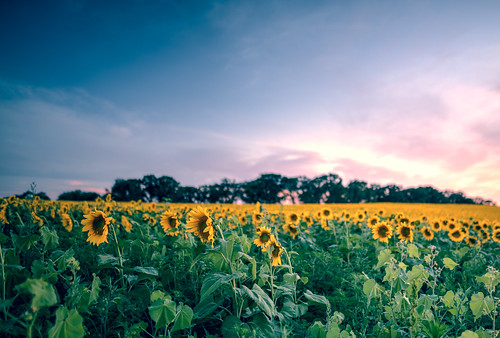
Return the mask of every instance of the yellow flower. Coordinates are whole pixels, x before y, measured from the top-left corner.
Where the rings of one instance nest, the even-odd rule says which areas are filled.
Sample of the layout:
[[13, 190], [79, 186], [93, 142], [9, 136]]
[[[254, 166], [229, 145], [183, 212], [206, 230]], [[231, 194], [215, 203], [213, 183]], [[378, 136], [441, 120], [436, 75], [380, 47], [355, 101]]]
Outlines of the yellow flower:
[[[455, 242], [459, 242], [463, 240], [465, 236], [463, 232], [459, 229], [455, 229], [457, 230], [447, 232], [449, 233], [448, 234], [448, 235], [451, 240]], [[451, 224], [453, 224], [452, 222]]]
[[413, 242], [413, 231], [411, 227], [406, 223], [401, 223], [397, 228], [397, 233], [400, 240], [403, 241], [407, 242], [408, 241]]
[[378, 239], [382, 242], [384, 242], [388, 244], [388, 240], [392, 237], [392, 227], [391, 225], [386, 223], [387, 222], [381, 222], [372, 228], [373, 237], [374, 239]]
[[132, 228], [132, 225], [126, 216], [122, 215], [121, 218], [121, 222], [123, 227], [124, 226], [126, 232], [130, 232]]
[[9, 224], [9, 222], [7, 218], [6, 211], [6, 207], [5, 207], [0, 210], [0, 221], [4, 224]]
[[441, 230], [442, 229], [441, 224], [442, 223], [438, 220], [433, 220], [435, 221], [431, 221], [430, 224], [433, 231], [437, 232]]
[[321, 218], [328, 219], [332, 219], [333, 215], [331, 210], [328, 208], [323, 208], [320, 212], [320, 214]]
[[160, 224], [162, 225], [164, 232], [171, 236], [176, 236], [179, 232], [178, 228], [179, 222], [177, 217], [174, 213], [167, 211], [166, 211], [162, 214]]
[[188, 220], [186, 224], [187, 232], [192, 232], [199, 237], [202, 242], [211, 242], [212, 246], [215, 239], [215, 234], [214, 229], [212, 225], [212, 220], [209, 215], [207, 211], [202, 207], [198, 206], [196, 210], [191, 210], [188, 214]]
[[261, 223], [262, 222], [263, 214], [260, 212], [254, 212], [252, 216], [253, 223], [257, 225]]
[[82, 229], [83, 232], [88, 231], [88, 236], [87, 241], [98, 246], [100, 244], [104, 242], [108, 243], [107, 237], [108, 233], [108, 226], [111, 221], [111, 217], [107, 217], [102, 211], [97, 210], [88, 214], [84, 215], [85, 219], [81, 222], [84, 226]]
[[294, 240], [298, 233], [298, 230], [296, 225], [292, 223], [288, 223], [290, 224], [285, 224], [283, 227], [284, 231], [285, 231], [289, 232], [292, 238], [293, 238]]
[[281, 246], [278, 241], [273, 238], [272, 242], [271, 242], [269, 247], [271, 256], [272, 258], [272, 266], [277, 266], [282, 264], [281, 259], [281, 255], [283, 251], [282, 247]]
[[254, 244], [259, 247], [264, 251], [268, 250], [267, 249], [275, 238], [273, 234], [271, 234], [271, 229], [267, 227], [259, 227], [257, 233], [259, 237], [258, 238], [254, 240]]
[[498, 242], [496, 243], [500, 243], [500, 229], [498, 229], [494, 231], [492, 237], [493, 241]]
[[434, 234], [429, 227], [424, 227], [421, 231], [425, 239], [429, 241], [433, 239], [434, 238]]
[[379, 217], [378, 217], [375, 215], [369, 218], [367, 222], [367, 226], [370, 228], [372, 228], [377, 225], [379, 221]]
[[62, 224], [65, 229], [69, 232], [71, 232], [73, 228], [73, 224], [72, 220], [68, 214], [64, 213], [61, 217], [62, 220]]
[[478, 237], [473, 236], [469, 236], [465, 238], [466, 243], [470, 246], [472, 247], [476, 245], [480, 245], [482, 243], [476, 238]]
[[286, 217], [286, 221], [289, 223], [296, 224], [300, 221], [300, 217], [294, 212], [289, 212], [291, 213], [287, 213]]
[[34, 212], [32, 212], [32, 219], [34, 223], [39, 223], [40, 226], [43, 226], [43, 220]]

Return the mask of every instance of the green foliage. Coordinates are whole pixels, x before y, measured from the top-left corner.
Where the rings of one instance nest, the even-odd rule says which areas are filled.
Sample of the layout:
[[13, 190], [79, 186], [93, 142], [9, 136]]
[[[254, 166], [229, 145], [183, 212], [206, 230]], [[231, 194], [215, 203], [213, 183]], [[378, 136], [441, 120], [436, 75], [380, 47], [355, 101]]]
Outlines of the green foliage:
[[53, 327], [48, 332], [50, 338], [76, 338], [83, 337], [85, 332], [83, 325], [83, 319], [80, 315], [76, 309], [69, 310], [63, 306], [56, 309], [56, 321]]

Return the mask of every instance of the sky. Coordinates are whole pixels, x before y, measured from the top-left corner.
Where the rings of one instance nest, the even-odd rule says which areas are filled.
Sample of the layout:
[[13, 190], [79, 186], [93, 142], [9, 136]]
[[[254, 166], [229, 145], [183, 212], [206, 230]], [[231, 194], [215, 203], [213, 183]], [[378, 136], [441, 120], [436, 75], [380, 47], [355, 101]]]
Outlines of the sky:
[[172, 176], [183, 185], [215, 184], [226, 178], [241, 182], [254, 179], [263, 173], [313, 177], [336, 172], [346, 182], [356, 179], [379, 184], [397, 184], [403, 187], [430, 186], [500, 202], [500, 1], [401, 0], [395, 1], [197, 1], [137, 0], [103, 1], [72, 0], [32, 1], [1, 1], [0, 7], [0, 196], [23, 193], [34, 183], [54, 200], [62, 192], [80, 189], [102, 193], [118, 178], [141, 178], [148, 174]]

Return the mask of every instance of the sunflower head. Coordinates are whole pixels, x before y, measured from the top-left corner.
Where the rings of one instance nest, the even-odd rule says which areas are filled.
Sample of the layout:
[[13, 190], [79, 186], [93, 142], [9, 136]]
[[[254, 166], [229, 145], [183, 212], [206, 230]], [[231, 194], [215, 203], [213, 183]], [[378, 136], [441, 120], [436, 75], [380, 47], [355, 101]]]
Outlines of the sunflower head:
[[466, 243], [470, 246], [472, 247], [476, 245], [480, 245], [481, 243], [478, 239], [477, 237], [473, 236], [467, 236], [465, 239]]
[[498, 242], [496, 243], [500, 243], [500, 229], [498, 229], [494, 231], [492, 237], [491, 237], [493, 241]]
[[84, 226], [81, 231], [88, 231], [88, 236], [87, 241], [98, 246], [100, 244], [104, 242], [108, 242], [107, 238], [108, 232], [108, 226], [111, 221], [111, 217], [107, 217], [105, 213], [101, 211], [97, 210], [83, 216], [86, 218], [81, 222]]
[[213, 243], [215, 239], [215, 233], [214, 229], [212, 225], [213, 222], [208, 213], [203, 207], [199, 206], [195, 210], [191, 210], [188, 215], [188, 220], [186, 224], [187, 232], [192, 232], [201, 239], [202, 242], [209, 242]]
[[397, 233], [400, 240], [403, 241], [407, 242], [408, 241], [412, 242], [413, 240], [413, 230], [411, 226], [406, 223], [403, 223], [399, 225], [397, 229]]
[[421, 231], [425, 239], [429, 241], [433, 239], [434, 238], [434, 234], [432, 230], [430, 228], [426, 227], [424, 227]]
[[388, 240], [392, 237], [392, 226], [389, 224], [385, 222], [381, 222], [372, 228], [373, 237], [374, 239], [378, 239], [382, 242], [384, 242], [388, 244]]
[[291, 223], [296, 224], [299, 222], [300, 218], [298, 214], [294, 212], [290, 212], [292, 213], [288, 213], [286, 217], [287, 222]]
[[63, 215], [62, 213], [61, 219], [63, 227], [69, 232], [71, 232], [73, 228], [73, 223], [69, 215], [65, 213]]
[[126, 232], [130, 232], [132, 228], [132, 225], [126, 216], [122, 215], [121, 218], [121, 223], [123, 227], [124, 227]]
[[277, 266], [282, 264], [281, 259], [281, 255], [283, 251], [283, 250], [280, 244], [277, 240], [274, 239], [270, 245], [270, 253], [272, 260], [272, 266]]
[[455, 242], [459, 242], [463, 240], [465, 236], [464, 237], [464, 233], [459, 229], [455, 229], [457, 230], [447, 232], [449, 233], [448, 234], [448, 235], [451, 240]]
[[275, 236], [271, 233], [271, 229], [267, 227], [263, 226], [264, 227], [259, 227], [257, 231], [258, 238], [254, 240], [254, 244], [262, 249], [262, 251], [266, 251], [269, 247], [271, 243], [275, 240]]
[[178, 227], [179, 223], [177, 216], [173, 213], [168, 211], [166, 211], [162, 214], [160, 224], [161, 224], [164, 231], [166, 233], [171, 236], [173, 236], [177, 235], [179, 231], [177, 227]]

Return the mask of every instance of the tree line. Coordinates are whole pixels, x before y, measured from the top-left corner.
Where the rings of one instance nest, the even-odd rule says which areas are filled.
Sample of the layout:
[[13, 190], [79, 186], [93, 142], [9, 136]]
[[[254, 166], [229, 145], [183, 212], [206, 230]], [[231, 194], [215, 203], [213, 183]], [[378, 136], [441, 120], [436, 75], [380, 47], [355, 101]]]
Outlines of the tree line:
[[[323, 175], [310, 179], [304, 176], [294, 177], [288, 177], [273, 173], [262, 174], [255, 180], [240, 182], [224, 179], [219, 183], [196, 187], [190, 186], [183, 186], [173, 178], [169, 176], [146, 175], [141, 179], [116, 179], [110, 191], [114, 200], [119, 201], [130, 201], [188, 203], [267, 203], [271, 204], [280, 203], [298, 204], [303, 203], [357, 203], [380, 202], [432, 203], [477, 204], [494, 205], [492, 201], [479, 198], [469, 198], [462, 193], [448, 190], [440, 191], [431, 186], [423, 186], [415, 188], [406, 188], [393, 184], [385, 185], [371, 184], [356, 179], [344, 185], [341, 177], [333, 173]], [[92, 200], [100, 196], [96, 193], [76, 191], [62, 193], [57, 200]]]

